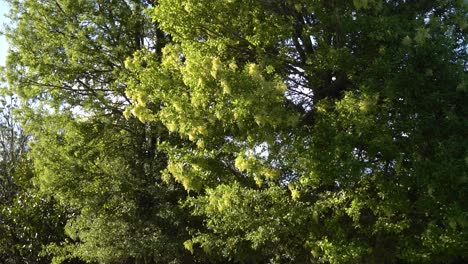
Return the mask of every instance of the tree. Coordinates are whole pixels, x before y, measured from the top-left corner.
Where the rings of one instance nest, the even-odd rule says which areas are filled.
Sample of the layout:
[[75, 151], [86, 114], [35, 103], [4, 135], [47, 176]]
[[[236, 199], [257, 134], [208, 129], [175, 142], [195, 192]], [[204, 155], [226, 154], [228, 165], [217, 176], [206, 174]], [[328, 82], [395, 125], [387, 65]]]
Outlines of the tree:
[[13, 111], [17, 105], [17, 100], [13, 97], [3, 94], [3, 88], [2, 88], [0, 100], [0, 147], [0, 200], [6, 203], [15, 191], [13, 176], [14, 175], [18, 165], [20, 164], [20, 160], [27, 148], [27, 144], [28, 136], [23, 131], [19, 125], [14, 119], [13, 115]]
[[[65, 237], [64, 227], [70, 212], [65, 208], [61, 207], [52, 197], [43, 195], [32, 182], [33, 175], [30, 161], [24, 158], [12, 165], [16, 167], [16, 171], [13, 176], [14, 190], [10, 190], [10, 197], [0, 205], [0, 261], [3, 263], [9, 263], [13, 264], [20, 263], [46, 264], [51, 262], [52, 255], [43, 249], [51, 243], [57, 243], [63, 241]], [[64, 263], [77, 264], [82, 263], [75, 259]]]
[[[153, 10], [153, 17], [164, 31], [172, 36], [174, 43], [164, 48], [162, 61], [151, 51], [137, 53], [127, 66], [138, 76], [137, 81], [128, 83], [128, 94], [134, 99], [133, 112], [142, 119], [161, 120], [167, 129], [194, 143], [183, 145], [166, 144], [170, 160], [165, 174], [184, 185], [185, 189], [196, 194], [187, 201], [193, 213], [204, 218], [205, 228], [192, 230], [193, 238], [185, 244], [191, 251], [200, 248], [214, 258], [226, 258], [238, 261], [298, 262], [313, 261], [341, 263], [450, 262], [466, 257], [467, 240], [466, 223], [467, 205], [462, 198], [467, 189], [465, 159], [467, 143], [462, 131], [466, 130], [466, 24], [466, 4], [462, 1], [162, 1]], [[147, 111], [146, 102], [162, 105], [158, 112]], [[137, 98], [147, 99], [142, 104]]]
[[65, 225], [67, 238], [48, 247], [57, 262], [75, 257], [88, 262], [109, 263], [207, 262], [260, 263], [451, 263], [467, 260], [466, 202], [463, 196], [467, 189], [466, 92], [466, 25], [467, 7], [464, 1], [397, 1], [365, 0], [343, 1], [208, 0], [110, 1], [26, 1], [11, 1], [14, 25], [7, 34], [13, 46], [9, 56], [7, 71], [10, 85], [31, 106], [22, 110], [24, 119], [33, 120], [27, 127], [32, 134], [31, 155], [40, 189], [72, 212]]
[[27, 144], [30, 138], [24, 131], [15, 118], [13, 112], [19, 108], [18, 98], [11, 95], [5, 94], [6, 89], [1, 87], [0, 102], [1, 111], [0, 116], [0, 236], [0, 262], [5, 263], [50, 263], [51, 256], [42, 252], [43, 247], [50, 243], [64, 240], [64, 234], [63, 228], [67, 215], [67, 211], [59, 207], [52, 198], [41, 195], [37, 188], [31, 181], [33, 174], [30, 160], [27, 155], [29, 151]]
[[129, 78], [123, 62], [135, 52], [145, 47], [157, 53], [166, 42], [167, 36], [161, 34], [142, 10], [151, 5], [149, 1], [11, 1], [11, 18], [14, 23], [6, 33], [12, 47], [8, 57], [7, 76], [11, 89], [20, 96], [27, 107], [22, 108], [21, 115], [27, 130], [32, 135], [31, 154], [35, 174], [32, 181], [38, 185], [42, 194], [55, 198], [59, 205], [70, 212], [66, 220], [65, 229], [66, 237], [52, 243], [45, 249], [46, 253], [53, 254], [55, 263], [77, 258], [88, 262], [111, 263], [167, 263], [173, 261], [184, 261], [191, 256], [181, 243], [189, 238], [186, 230], [188, 215], [178, 207], [179, 200], [187, 196], [186, 192], [178, 185], [162, 183], [160, 172], [165, 166], [167, 158], [155, 145], [158, 140], [172, 141], [171, 137], [159, 122], [141, 122], [123, 111], [130, 102], [125, 92], [125, 79]]

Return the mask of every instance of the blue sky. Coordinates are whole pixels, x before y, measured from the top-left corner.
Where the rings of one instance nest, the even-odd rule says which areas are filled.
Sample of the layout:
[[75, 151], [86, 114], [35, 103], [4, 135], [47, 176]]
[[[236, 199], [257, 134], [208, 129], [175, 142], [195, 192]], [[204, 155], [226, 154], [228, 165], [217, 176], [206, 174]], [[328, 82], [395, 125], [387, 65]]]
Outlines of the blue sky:
[[[0, 36], [0, 65], [3, 66], [5, 65], [5, 59], [8, 48], [5, 38], [2, 36]], [[0, 0], [0, 28], [4, 29], [3, 28], [4, 22], [5, 24], [7, 20], [5, 16], [5, 15], [8, 11], [8, 6], [4, 0]]]

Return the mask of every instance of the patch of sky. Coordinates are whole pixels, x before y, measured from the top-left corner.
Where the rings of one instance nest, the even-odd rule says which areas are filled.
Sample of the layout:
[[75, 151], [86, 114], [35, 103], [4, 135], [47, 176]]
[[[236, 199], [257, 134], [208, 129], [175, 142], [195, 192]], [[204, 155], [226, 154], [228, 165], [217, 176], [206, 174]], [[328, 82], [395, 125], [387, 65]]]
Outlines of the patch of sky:
[[1, 32], [3, 32], [6, 24], [7, 24], [8, 19], [6, 15], [9, 9], [8, 5], [4, 0], [0, 0], [0, 66], [5, 66], [6, 56], [8, 50], [8, 46], [5, 37]]

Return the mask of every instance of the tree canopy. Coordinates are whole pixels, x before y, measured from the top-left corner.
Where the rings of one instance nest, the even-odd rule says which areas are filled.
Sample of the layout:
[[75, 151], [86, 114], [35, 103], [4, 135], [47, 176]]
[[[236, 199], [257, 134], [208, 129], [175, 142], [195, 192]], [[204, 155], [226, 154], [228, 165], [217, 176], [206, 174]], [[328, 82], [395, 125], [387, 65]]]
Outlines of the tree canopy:
[[[45, 260], [57, 263], [427, 263], [461, 263], [468, 260], [467, 203], [464, 197], [468, 190], [467, 110], [467, 2], [462, 0], [387, 1], [379, 0], [282, 0], [225, 0], [166, 0], [152, 1], [122, 0], [9, 0], [13, 24], [5, 31], [11, 45], [5, 72], [10, 91], [22, 99], [18, 117], [31, 138], [24, 158], [29, 177], [23, 178], [26, 194], [37, 194], [50, 204], [47, 210], [59, 215], [49, 222], [63, 230], [52, 239], [42, 237], [38, 247]], [[36, 224], [37, 232], [52, 232]], [[22, 207], [35, 208], [30, 200]]]

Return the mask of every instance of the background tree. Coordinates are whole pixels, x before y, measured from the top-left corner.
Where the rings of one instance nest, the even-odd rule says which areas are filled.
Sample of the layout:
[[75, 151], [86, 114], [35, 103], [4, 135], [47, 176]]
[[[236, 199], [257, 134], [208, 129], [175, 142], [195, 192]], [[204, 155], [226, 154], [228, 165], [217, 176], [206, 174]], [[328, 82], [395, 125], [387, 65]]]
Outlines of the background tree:
[[64, 226], [68, 211], [58, 206], [54, 199], [40, 194], [37, 187], [32, 183], [33, 173], [31, 161], [28, 157], [29, 150], [27, 145], [30, 137], [22, 128], [14, 117], [14, 111], [19, 108], [18, 97], [6, 94], [6, 88], [1, 88], [0, 103], [1, 110], [0, 115], [0, 218], [0, 262], [5, 263], [50, 263], [52, 255], [41, 253], [44, 247], [53, 242], [64, 241]]
[[[167, 263], [171, 261], [183, 261], [191, 255], [183, 247], [182, 243], [188, 236], [186, 229], [187, 214], [178, 207], [178, 201], [187, 195], [179, 185], [162, 185], [160, 172], [166, 165], [166, 155], [155, 147], [158, 140], [173, 140], [158, 122], [141, 122], [137, 119], [124, 113], [125, 107], [131, 103], [125, 92], [125, 80], [128, 75], [124, 67], [125, 59], [144, 47], [157, 53], [166, 42], [167, 36], [162, 34], [142, 10], [152, 4], [147, 1], [9, 1], [11, 8], [10, 17], [15, 24], [6, 31], [12, 47], [8, 57], [7, 75], [10, 86], [29, 106], [22, 109], [21, 116], [33, 138], [31, 145], [31, 157], [36, 175], [33, 180], [44, 194], [53, 197], [62, 206], [71, 211], [65, 225], [66, 238], [49, 245], [45, 252], [55, 255], [54, 262], [58, 262], [79, 258], [88, 262], [111, 263]], [[158, 107], [147, 104], [152, 110]]]
[[13, 111], [18, 105], [18, 101], [13, 97], [4, 94], [4, 89], [2, 87], [0, 101], [0, 153], [0, 187], [1, 185], [0, 198], [2, 201], [7, 202], [9, 198], [15, 192], [13, 176], [19, 165], [24, 153], [27, 149], [28, 136], [23, 131], [18, 122], [15, 121], [13, 115]]

